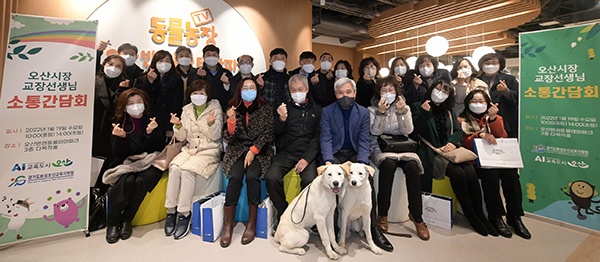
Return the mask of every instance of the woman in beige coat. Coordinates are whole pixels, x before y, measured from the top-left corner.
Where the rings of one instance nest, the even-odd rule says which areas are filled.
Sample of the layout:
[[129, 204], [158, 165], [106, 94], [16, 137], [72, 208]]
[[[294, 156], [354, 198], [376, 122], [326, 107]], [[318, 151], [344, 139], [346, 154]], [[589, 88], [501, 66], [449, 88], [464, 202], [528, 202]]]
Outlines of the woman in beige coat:
[[214, 174], [218, 167], [221, 150], [221, 135], [223, 123], [222, 110], [218, 100], [211, 100], [211, 88], [205, 80], [196, 80], [186, 89], [186, 95], [192, 102], [184, 106], [180, 118], [173, 113], [170, 120], [173, 125], [174, 137], [179, 141], [187, 141], [181, 152], [170, 163], [165, 205], [167, 209], [167, 217], [165, 225], [165, 234], [169, 236], [174, 235], [174, 239], [181, 239], [188, 233], [192, 198], [197, 176], [206, 181]]

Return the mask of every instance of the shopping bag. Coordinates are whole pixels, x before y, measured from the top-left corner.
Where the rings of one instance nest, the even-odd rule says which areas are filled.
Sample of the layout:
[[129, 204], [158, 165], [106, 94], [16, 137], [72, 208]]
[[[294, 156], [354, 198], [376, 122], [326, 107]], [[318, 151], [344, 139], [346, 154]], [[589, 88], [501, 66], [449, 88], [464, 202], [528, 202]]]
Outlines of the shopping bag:
[[213, 193], [203, 197], [193, 203], [192, 208], [192, 218], [191, 225], [192, 223], [191, 229], [191, 233], [200, 236], [202, 236], [201, 212], [201, 208], [200, 207], [202, 204], [216, 196], [221, 194], [220, 190], [217, 192]]
[[[236, 211], [234, 217], [234, 221], [239, 222], [244, 222], [248, 221], [249, 211], [249, 207], [247, 193], [247, 189], [246, 180], [245, 177], [242, 181], [242, 187], [240, 191], [240, 195], [238, 199], [238, 203], [236, 207]], [[267, 197], [266, 185], [266, 181], [263, 179], [261, 179], [261, 201]], [[227, 187], [229, 183], [229, 179], [227, 179], [225, 174], [223, 173], [222, 179], [223, 191], [226, 191]]]
[[202, 231], [203, 241], [210, 242], [215, 242], [221, 234], [223, 223], [223, 212], [225, 200], [225, 194], [221, 194], [210, 199], [201, 205], [202, 219], [201, 218], [202, 227]]
[[422, 193], [423, 211], [423, 219], [426, 224], [439, 227], [446, 229], [451, 229], [453, 220], [452, 215], [452, 198], [444, 196], [427, 193]]
[[477, 165], [482, 168], [522, 168], [524, 167], [519, 146], [519, 141], [515, 138], [496, 138], [497, 144], [493, 145], [489, 144], [481, 138], [474, 138], [475, 152], [478, 156]]
[[92, 232], [106, 227], [107, 220], [108, 206], [108, 192], [104, 192], [100, 189], [91, 187], [90, 190], [91, 205], [89, 210], [89, 214], [88, 231]]
[[268, 197], [260, 203], [258, 207], [256, 230], [256, 237], [261, 238], [267, 239], [271, 233], [273, 224], [273, 205], [269, 197]]
[[172, 137], [171, 141], [164, 148], [154, 159], [152, 163], [153, 166], [163, 171], [167, 170], [171, 161], [175, 158], [175, 156], [181, 152], [181, 148], [184, 146], [185, 142], [180, 142], [176, 141], [175, 137]]

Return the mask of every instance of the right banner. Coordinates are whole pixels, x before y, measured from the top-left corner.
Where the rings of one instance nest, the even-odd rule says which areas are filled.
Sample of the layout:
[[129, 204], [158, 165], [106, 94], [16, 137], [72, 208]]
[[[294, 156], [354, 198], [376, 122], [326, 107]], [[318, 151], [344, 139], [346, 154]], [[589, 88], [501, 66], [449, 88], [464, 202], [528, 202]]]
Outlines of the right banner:
[[600, 103], [598, 86], [600, 82], [600, 56], [596, 57], [596, 51], [600, 55], [600, 24], [592, 24], [520, 34], [520, 145], [524, 167], [520, 172], [523, 191], [523, 208], [528, 212], [600, 231], [600, 198], [597, 187], [600, 186], [600, 138], [598, 126], [600, 122]]

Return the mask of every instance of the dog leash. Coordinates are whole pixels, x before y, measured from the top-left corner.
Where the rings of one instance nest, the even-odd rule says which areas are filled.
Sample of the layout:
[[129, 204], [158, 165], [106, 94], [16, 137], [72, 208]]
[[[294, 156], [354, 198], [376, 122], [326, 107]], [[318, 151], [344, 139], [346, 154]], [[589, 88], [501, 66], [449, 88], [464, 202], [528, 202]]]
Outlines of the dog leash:
[[312, 185], [312, 181], [301, 193], [303, 194], [306, 193], [305, 202], [303, 213], [300, 221], [299, 222], [295, 222], [293, 219], [293, 212], [295, 209], [298, 203], [298, 201], [296, 201], [296, 202], [292, 208], [292, 211], [290, 215], [290, 219], [292, 222], [292, 223], [296, 224], [296, 225], [301, 223], [304, 219], [306, 214], [306, 210], [308, 201], [308, 197], [311, 185]]
[[386, 234], [399, 237], [412, 238], [412, 235], [411, 234], [403, 233], [391, 232], [387, 231], [389, 232], [384, 232], [382, 233]]

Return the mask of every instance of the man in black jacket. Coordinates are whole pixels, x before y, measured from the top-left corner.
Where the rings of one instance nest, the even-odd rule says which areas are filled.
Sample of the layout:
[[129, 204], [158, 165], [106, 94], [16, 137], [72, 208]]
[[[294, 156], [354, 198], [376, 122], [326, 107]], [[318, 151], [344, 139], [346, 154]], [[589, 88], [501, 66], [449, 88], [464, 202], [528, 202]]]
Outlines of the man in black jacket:
[[276, 154], [272, 161], [271, 165], [265, 176], [267, 188], [272, 201], [277, 211], [277, 215], [278, 221], [288, 205], [285, 194], [283, 184], [283, 177], [292, 169], [301, 176], [301, 187], [304, 188], [317, 176], [317, 155], [319, 151], [320, 124], [322, 108], [316, 104], [307, 95], [309, 88], [308, 81], [306, 77], [300, 74], [296, 74], [289, 78], [289, 88], [293, 102], [282, 103], [278, 107], [274, 122], [274, 132], [277, 137], [276, 150]]
[[200, 79], [204, 79], [211, 85], [212, 95], [215, 99], [218, 99], [224, 113], [228, 108], [227, 106], [230, 99], [232, 98], [236, 88], [230, 86], [230, 80], [234, 75], [227, 69], [223, 68], [219, 62], [220, 53], [220, 49], [213, 45], [208, 45], [203, 48], [203, 56], [204, 62], [202, 67], [197, 70], [197, 74]]

